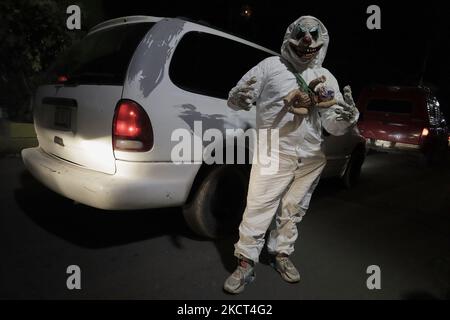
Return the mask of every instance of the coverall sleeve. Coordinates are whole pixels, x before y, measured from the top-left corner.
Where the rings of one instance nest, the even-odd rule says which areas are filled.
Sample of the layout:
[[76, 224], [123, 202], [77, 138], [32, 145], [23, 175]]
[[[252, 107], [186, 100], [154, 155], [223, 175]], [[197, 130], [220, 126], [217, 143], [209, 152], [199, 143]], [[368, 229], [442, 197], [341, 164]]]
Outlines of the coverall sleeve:
[[[331, 107], [320, 112], [322, 125], [325, 130], [332, 135], [337, 136], [341, 136], [347, 133], [349, 129], [353, 128], [356, 124], [359, 118], [359, 111], [355, 108], [355, 113], [353, 118], [348, 121], [342, 120], [338, 120], [339, 114], [335, 112], [337, 108], [343, 110], [343, 106], [335, 105]], [[326, 84], [334, 90], [335, 94], [335, 100], [340, 101], [344, 101], [343, 95], [340, 91], [338, 82], [334, 76], [327, 70], [325, 75], [327, 79]]]
[[[265, 59], [245, 74], [235, 87], [229, 92], [228, 106], [232, 109], [236, 111], [243, 110], [249, 110], [258, 99], [259, 98], [264, 87], [265, 81], [266, 72], [268, 61], [268, 59]], [[253, 103], [246, 105], [248, 106], [237, 105], [238, 97], [239, 92], [248, 88], [247, 83], [252, 78], [256, 79], [256, 83], [251, 86], [255, 89], [249, 92], [252, 96], [251, 101]]]

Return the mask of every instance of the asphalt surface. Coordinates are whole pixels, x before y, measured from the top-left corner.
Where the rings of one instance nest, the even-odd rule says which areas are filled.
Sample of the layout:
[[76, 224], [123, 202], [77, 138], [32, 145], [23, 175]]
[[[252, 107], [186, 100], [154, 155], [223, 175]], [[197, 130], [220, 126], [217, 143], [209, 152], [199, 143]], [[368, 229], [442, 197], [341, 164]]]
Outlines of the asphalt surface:
[[[18, 156], [0, 159], [0, 299], [233, 299], [450, 299], [450, 165], [428, 169], [417, 157], [377, 153], [369, 156], [363, 168], [363, 173], [359, 186], [351, 190], [343, 189], [336, 180], [323, 180], [313, 200], [311, 209], [300, 227], [300, 237], [293, 260], [302, 272], [301, 284], [289, 285], [269, 266], [267, 254], [263, 254], [262, 263], [257, 266], [257, 280], [239, 297], [229, 296], [222, 291], [223, 280], [234, 270], [233, 246], [234, 236], [214, 242], [196, 238], [186, 226], [179, 209], [116, 213], [100, 211], [74, 203], [46, 189], [27, 174]], [[66, 288], [67, 268], [70, 264], [81, 267], [82, 290], [72, 292]], [[381, 268], [381, 290], [370, 291], [367, 287], [367, 268], [374, 264]]]

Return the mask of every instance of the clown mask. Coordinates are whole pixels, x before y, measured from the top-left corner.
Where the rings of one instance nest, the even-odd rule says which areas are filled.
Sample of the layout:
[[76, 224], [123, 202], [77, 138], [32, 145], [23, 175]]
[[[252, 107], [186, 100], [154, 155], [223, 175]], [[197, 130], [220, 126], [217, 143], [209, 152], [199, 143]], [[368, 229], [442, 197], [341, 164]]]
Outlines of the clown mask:
[[312, 61], [317, 55], [323, 46], [324, 45], [324, 41], [321, 36], [322, 34], [320, 31], [320, 26], [318, 21], [311, 18], [306, 18], [298, 23], [293, 31], [289, 40], [289, 45], [291, 49], [303, 63], [308, 63]]

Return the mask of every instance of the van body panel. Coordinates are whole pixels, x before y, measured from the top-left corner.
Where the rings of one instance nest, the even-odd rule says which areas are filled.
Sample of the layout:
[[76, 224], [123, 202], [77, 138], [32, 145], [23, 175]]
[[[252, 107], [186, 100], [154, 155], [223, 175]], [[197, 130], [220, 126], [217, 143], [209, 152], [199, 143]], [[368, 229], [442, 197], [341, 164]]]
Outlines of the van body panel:
[[[203, 143], [203, 134], [209, 129], [219, 130], [226, 138], [228, 129], [246, 129], [255, 127], [256, 117], [255, 110], [248, 112], [231, 110], [227, 105], [227, 100], [187, 91], [175, 85], [169, 75], [169, 70], [173, 55], [184, 35], [190, 32], [202, 32], [218, 36], [224, 35], [228, 39], [235, 41], [236, 38], [213, 29], [178, 19], [165, 19], [155, 25], [138, 48], [129, 67], [123, 94], [123, 99], [131, 99], [139, 103], [148, 112], [154, 131], [154, 148], [147, 153], [135, 154], [116, 151], [115, 155], [118, 159], [130, 161], [171, 161], [173, 148], [180, 143], [180, 134], [183, 130], [191, 133], [191, 139]], [[212, 141], [208, 146], [222, 142]], [[273, 53], [265, 49], [269, 56]], [[247, 44], [244, 40], [240, 40], [242, 44]]]
[[84, 86], [70, 87], [44, 86], [37, 90], [34, 107], [34, 123], [40, 147], [46, 152], [65, 160], [88, 169], [114, 175], [116, 169], [112, 143], [112, 124], [115, 106], [122, 96], [122, 87], [114, 86]]

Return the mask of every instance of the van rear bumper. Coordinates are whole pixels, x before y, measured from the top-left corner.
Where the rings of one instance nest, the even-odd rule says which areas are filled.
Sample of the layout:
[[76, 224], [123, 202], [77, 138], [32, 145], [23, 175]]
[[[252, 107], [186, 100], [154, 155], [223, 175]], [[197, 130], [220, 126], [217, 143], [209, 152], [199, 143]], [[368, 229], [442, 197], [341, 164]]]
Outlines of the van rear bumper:
[[196, 164], [188, 164], [178, 165], [171, 163], [153, 163], [116, 161], [117, 171], [115, 175], [110, 175], [94, 171], [69, 163], [45, 153], [41, 148], [23, 149], [22, 158], [25, 166], [36, 179], [55, 192], [80, 203], [96, 208], [106, 210], [134, 210], [169, 207], [179, 206], [184, 204], [189, 194], [192, 185], [200, 166]]

